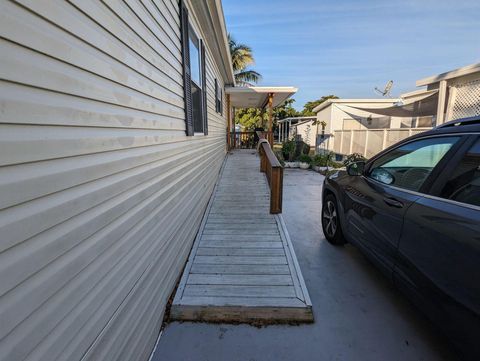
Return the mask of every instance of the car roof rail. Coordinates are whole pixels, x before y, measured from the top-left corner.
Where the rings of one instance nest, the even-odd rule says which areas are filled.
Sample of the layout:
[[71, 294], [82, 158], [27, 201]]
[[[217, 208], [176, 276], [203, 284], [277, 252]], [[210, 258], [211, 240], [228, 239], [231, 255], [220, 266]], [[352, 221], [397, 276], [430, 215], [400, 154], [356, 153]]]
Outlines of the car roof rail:
[[480, 124], [480, 116], [473, 116], [475, 117], [463, 118], [451, 121], [448, 122], [435, 127], [435, 129], [443, 129], [443, 128], [459, 126], [466, 125], [473, 125]]

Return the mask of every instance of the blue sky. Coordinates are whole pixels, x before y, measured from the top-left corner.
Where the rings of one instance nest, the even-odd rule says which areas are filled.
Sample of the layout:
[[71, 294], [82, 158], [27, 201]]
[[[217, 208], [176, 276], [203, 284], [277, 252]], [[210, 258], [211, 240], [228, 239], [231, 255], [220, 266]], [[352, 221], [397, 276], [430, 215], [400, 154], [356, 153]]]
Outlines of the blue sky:
[[380, 97], [373, 90], [375, 86], [382, 88], [389, 79], [394, 81], [392, 96], [416, 89], [415, 80], [480, 61], [480, 0], [338, 0], [334, 1], [308, 0], [222, 0], [228, 29], [238, 41], [252, 46], [256, 60], [255, 69], [264, 76], [260, 85], [290, 85], [299, 87], [295, 107], [300, 110], [306, 101], [317, 99], [323, 95], [334, 94], [342, 98], [361, 98]]

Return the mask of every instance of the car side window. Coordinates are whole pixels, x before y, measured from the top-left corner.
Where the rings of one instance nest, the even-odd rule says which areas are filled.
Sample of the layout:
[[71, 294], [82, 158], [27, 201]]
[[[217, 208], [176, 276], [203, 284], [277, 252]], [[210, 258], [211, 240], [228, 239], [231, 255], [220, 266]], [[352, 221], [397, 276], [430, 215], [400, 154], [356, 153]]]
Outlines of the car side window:
[[451, 148], [460, 138], [459, 136], [449, 136], [447, 137], [439, 137], [429, 138], [413, 141], [396, 148], [374, 161], [369, 170], [368, 177], [383, 183], [410, 190], [418, 191], [434, 168]]
[[470, 148], [458, 164], [449, 178], [440, 195], [443, 198], [449, 199], [468, 204], [480, 206], [480, 139], [478, 139], [476, 143]]

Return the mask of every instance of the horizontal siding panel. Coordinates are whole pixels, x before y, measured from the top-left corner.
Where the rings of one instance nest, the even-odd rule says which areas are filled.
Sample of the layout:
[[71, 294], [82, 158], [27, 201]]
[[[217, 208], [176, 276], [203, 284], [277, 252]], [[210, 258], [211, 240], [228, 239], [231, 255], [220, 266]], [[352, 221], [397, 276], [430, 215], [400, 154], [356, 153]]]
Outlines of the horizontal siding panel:
[[142, 3], [148, 10], [153, 16], [156, 20], [162, 23], [162, 25], [164, 21], [167, 25], [161, 28], [168, 33], [171, 39], [178, 39], [178, 42], [180, 42], [181, 36], [179, 24], [179, 15], [170, 16], [169, 11], [167, 7], [163, 1], [155, 0], [141, 0]]
[[[148, 77], [165, 88], [174, 90], [182, 87], [182, 77], [181, 72], [166, 61], [161, 56], [145, 46], [137, 45], [138, 52], [131, 49], [122, 41], [121, 34], [130, 35], [123, 25], [109, 33], [103, 26], [85, 15], [81, 11], [65, 1], [57, 0], [19, 0], [20, 3], [51, 22], [50, 24], [35, 14], [25, 11], [20, 7], [8, 2], [1, 2], [0, 7], [0, 14], [1, 18], [0, 28], [7, 38], [30, 47], [42, 46], [38, 44], [33, 45], [31, 39], [35, 39], [39, 36], [55, 35], [59, 37], [58, 41], [67, 38], [73, 37], [112, 57]], [[89, 2], [91, 6], [96, 6], [97, 16], [108, 11], [102, 4]], [[110, 26], [114, 26], [121, 22], [112, 17], [103, 20], [110, 20]], [[41, 45], [45, 47], [54, 46], [56, 43]], [[38, 28], [40, 35], [34, 35]], [[50, 11], [51, 7], [55, 7], [55, 11]], [[66, 34], [62, 35], [62, 29]], [[66, 48], [67, 53], [70, 48]]]
[[[181, 154], [189, 151], [183, 147], [182, 141], [150, 147], [143, 147], [132, 149], [123, 149], [116, 151], [75, 157], [74, 161], [70, 158], [62, 158], [46, 161], [22, 164], [6, 167], [0, 173], [0, 209], [5, 208], [85, 183], [147, 164], [158, 163], [162, 161], [176, 162]], [[207, 142], [203, 139], [195, 143], [195, 148], [199, 151], [205, 151]], [[191, 158], [191, 153], [186, 156]]]
[[[118, 192], [116, 188], [123, 188], [121, 184], [115, 182], [110, 186], [110, 190], [98, 191], [93, 190], [83, 197], [77, 195], [75, 199], [69, 199], [73, 191], [66, 194], [59, 194], [57, 199], [65, 199], [64, 203], [60, 203], [54, 208], [45, 207], [44, 212], [40, 209], [33, 213], [26, 219], [21, 211], [24, 206], [19, 209], [11, 209], [13, 217], [18, 214], [20, 218], [1, 227], [3, 233], [10, 236], [2, 239], [2, 249], [18, 244], [19, 248], [14, 247], [0, 254], [0, 269], [2, 273], [0, 277], [0, 296], [30, 275], [36, 272], [44, 265], [52, 261], [81, 242], [83, 238], [89, 237], [95, 232], [106, 226], [124, 213], [129, 212], [138, 203], [151, 199], [148, 207], [159, 207], [168, 195], [164, 190], [180, 186], [180, 180], [187, 182], [184, 177], [185, 172], [165, 170], [166, 176], [158, 176], [148, 181], [140, 183], [139, 180], [124, 192], [112, 197], [111, 193]], [[30, 239], [28, 245], [19, 241], [28, 238], [32, 231], [26, 227], [23, 229], [17, 226], [28, 222], [35, 231], [53, 228]], [[82, 213], [85, 207], [90, 207], [88, 213]], [[178, 184], [172, 183], [172, 179], [178, 178]], [[78, 208], [70, 205], [78, 203]], [[111, 197], [104, 202], [104, 197]], [[40, 200], [36, 203], [47, 203]], [[161, 198], [151, 198], [156, 196], [161, 196]], [[77, 214], [80, 220], [74, 218]], [[188, 167], [192, 163], [185, 163]]]
[[[119, 21], [119, 17], [106, 5], [99, 2], [80, 0], [70, 0], [76, 7], [86, 13], [90, 17], [103, 26], [107, 31], [115, 36], [131, 49], [153, 64], [157, 66], [159, 70], [167, 71], [173, 78], [182, 74], [181, 59], [174, 60], [172, 54], [164, 51], [160, 52], [148, 42], [143, 39], [123, 21]], [[169, 61], [169, 59], [174, 61]]]
[[[124, 295], [126, 294], [134, 281], [140, 276], [138, 272], [136, 278], [133, 269], [144, 266], [147, 262], [140, 259], [156, 256], [152, 250], [140, 249], [136, 252], [130, 251], [125, 253], [125, 247], [133, 247], [138, 249], [139, 245], [132, 241], [141, 235], [140, 240], [150, 247], [155, 246], [162, 249], [165, 245], [152, 242], [151, 238], [156, 236], [160, 230], [165, 233], [164, 240], [175, 235], [175, 227], [179, 226], [178, 222], [165, 223], [172, 220], [172, 216], [178, 216], [178, 211], [182, 211], [181, 207], [169, 215], [169, 213], [162, 212], [164, 216], [160, 224], [152, 228], [148, 226], [148, 222], [143, 221], [134, 228], [133, 228], [117, 241], [119, 244], [123, 244], [123, 252], [119, 252], [111, 253], [116, 249], [116, 245], [110, 248], [105, 247], [105, 252], [99, 252], [99, 258], [94, 260], [94, 263], [88, 265], [88, 268], [83, 269], [81, 273], [78, 273], [79, 279], [75, 278], [70, 281], [67, 286], [69, 292], [73, 292], [78, 295], [76, 290], [80, 289], [87, 298], [94, 296], [89, 302], [97, 302], [95, 307], [84, 300], [71, 297], [67, 300], [61, 299], [68, 293], [63, 288], [61, 293], [57, 293], [48, 301], [49, 313], [43, 321], [39, 320], [44, 326], [44, 332], [49, 332], [45, 327], [45, 322], [52, 321], [52, 317], [55, 319], [62, 320], [64, 310], [60, 307], [65, 307], [70, 308], [75, 306], [75, 302], [80, 302], [85, 309], [81, 312], [82, 318], [78, 319], [79, 315], [74, 312], [76, 308], [72, 308], [72, 313], [71, 317], [76, 316], [78, 322], [72, 322], [67, 320], [63, 322], [64, 327], [73, 327], [76, 331], [71, 335], [74, 336], [83, 323], [89, 320], [88, 314], [98, 312], [98, 307], [112, 306], [108, 301], [108, 297], [117, 299], [109, 302], [119, 302], [119, 298], [109, 292], [102, 293], [107, 300], [104, 299], [98, 300], [98, 295], [94, 293], [103, 292], [104, 288], [109, 285], [117, 292], [121, 292], [117, 284], [110, 285], [114, 281], [125, 283]], [[104, 268], [101, 264], [110, 265], [114, 259], [105, 258], [108, 257], [119, 256], [123, 254], [127, 258], [121, 261], [105, 280], [98, 284], [94, 290], [88, 290], [95, 285], [96, 280], [103, 276]], [[62, 350], [58, 343], [68, 341], [63, 338], [67, 329], [62, 329], [57, 336], [59, 338], [55, 348], [51, 351]], [[50, 268], [57, 267], [57, 273], [63, 273], [67, 271], [66, 269], [58, 269], [58, 262], [51, 265]], [[146, 217], [150, 224], [155, 224], [155, 219], [158, 219], [158, 215], [152, 221], [151, 217]], [[50, 290], [53, 285], [50, 282], [50, 286], [44, 283], [43, 288]], [[116, 226], [123, 227], [127, 227], [119, 219]], [[31, 337], [35, 337], [35, 339], [40, 339], [42, 335], [32, 334]], [[79, 341], [84, 342], [87, 340], [83, 337], [75, 337]], [[101, 312], [99, 316], [109, 318], [108, 314]], [[179, 193], [173, 194], [177, 196], [181, 191], [185, 192], [186, 188], [180, 188]], [[108, 307], [112, 312], [117, 308]], [[182, 206], [190, 206], [185, 201]], [[39, 312], [39, 314], [45, 317], [44, 312]], [[64, 263], [64, 267], [73, 267]], [[98, 321], [95, 317], [89, 321]], [[130, 278], [130, 283], [127, 283], [128, 279], [127, 274]], [[107, 239], [112, 238], [107, 235], [104, 234]], [[79, 284], [78, 280], [83, 280], [83, 283]], [[90, 337], [94, 337], [97, 333], [93, 333]], [[145, 236], [140, 233], [149, 233]], [[45, 359], [52, 359], [48, 357], [45, 355]], [[193, 196], [187, 191], [187, 195]], [[92, 245], [97, 242], [91, 242]], [[136, 217], [137, 220], [142, 218]], [[55, 300], [60, 297], [59, 301]], [[178, 200], [182, 200], [181, 196]], [[148, 210], [144, 210], [145, 214]], [[21, 349], [21, 345], [17, 345]], [[96, 254], [91, 255], [96, 257]], [[163, 260], [165, 258], [159, 257]], [[120, 300], [124, 298], [123, 295]], [[71, 302], [64, 302], [69, 300]]]
[[183, 117], [182, 102], [176, 97], [165, 95], [166, 101], [162, 101], [106, 79], [100, 77], [52, 58], [0, 39], [0, 59], [2, 66], [0, 70], [0, 78], [11, 81], [82, 97], [92, 99], [158, 114], [166, 115], [178, 118]]
[[[125, 0], [125, 2], [133, 13], [135, 13], [139, 20], [144, 24], [145, 28], [155, 36], [162, 44], [169, 51], [175, 56], [177, 61], [181, 63], [182, 62], [181, 53], [180, 39], [175, 32], [170, 32], [170, 28], [164, 18], [159, 14], [157, 9], [148, 1], [130, 0]], [[155, 18], [152, 14], [160, 15]], [[111, 0], [110, 3], [114, 3]], [[126, 22], [130, 25], [130, 22]], [[143, 38], [147, 40], [144, 36]]]
[[[146, 13], [141, 11], [141, 7], [138, 3], [131, 1], [121, 2], [114, 0], [104, 0], [104, 2], [117, 17], [123, 21], [140, 40], [151, 47], [154, 51], [162, 56], [171, 65], [175, 64], [177, 69], [181, 71], [181, 65], [182, 61], [181, 57], [180, 46], [174, 43], [173, 39], [169, 39], [164, 35], [163, 31], [157, 32], [156, 25], [154, 22], [149, 22]], [[135, 11], [142, 13], [143, 18], [141, 19], [135, 13]], [[147, 23], [152, 27], [148, 27], [144, 24]]]
[[185, 121], [183, 116], [179, 118], [142, 111], [125, 107], [121, 105], [112, 104], [48, 90], [0, 80], [0, 102], [2, 109], [0, 113], [0, 123], [19, 124], [56, 125], [114, 128], [161, 129], [168, 130], [175, 129], [185, 131]]
[[[0, 359], [91, 361], [98, 360], [147, 361], [161, 326], [165, 306], [186, 261], [225, 155], [226, 118], [215, 111], [214, 81], [224, 84], [207, 42], [207, 105], [209, 136], [185, 136], [185, 123], [178, 2], [174, 0], [128, 0], [124, 2], [84, 0], [20, 0], [0, 2], [0, 267]], [[192, 11], [193, 26], [202, 37], [202, 30]]]
[[[169, 99], [164, 95], [158, 95], [162, 91], [173, 99], [183, 99], [183, 90], [180, 84], [181, 79], [179, 75], [177, 82], [172, 81], [165, 75], [158, 76], [156, 72], [152, 72], [153, 67], [133, 62], [121, 62], [103, 49], [97, 48], [52, 24], [44, 21], [30, 12], [26, 17], [20, 15], [18, 7], [11, 6], [14, 8], [8, 8], [6, 12], [0, 15], [0, 28], [3, 34], [11, 41], [83, 69], [118, 83], [122, 83], [131, 88], [160, 99]], [[15, 31], [21, 23], [25, 22], [29, 25], [22, 31]], [[147, 75], [153, 74], [152, 79]]]
[[165, 130], [119, 129], [48, 126], [0, 124], [0, 147], [4, 150], [0, 155], [0, 165], [5, 165], [50, 159], [122, 149], [149, 146], [171, 142], [185, 141], [187, 138], [182, 130]]
[[[85, 184], [71, 189], [67, 196], [61, 193], [56, 193], [37, 200], [14, 207], [8, 208], [2, 212], [0, 227], [0, 233], [5, 235], [0, 241], [0, 251], [7, 249], [20, 242], [31, 237], [37, 232], [41, 232], [55, 225], [91, 208], [96, 205], [124, 192], [124, 198], [131, 199], [132, 194], [127, 193], [128, 189], [133, 189], [146, 197], [171, 183], [175, 183], [176, 176], [175, 169], [165, 167], [164, 174], [159, 174], [160, 170], [151, 167], [147, 173], [140, 170], [130, 170], [124, 173], [100, 179], [92, 184]], [[162, 178], [164, 182], [159, 182]], [[172, 160], [171, 164], [176, 162]]]

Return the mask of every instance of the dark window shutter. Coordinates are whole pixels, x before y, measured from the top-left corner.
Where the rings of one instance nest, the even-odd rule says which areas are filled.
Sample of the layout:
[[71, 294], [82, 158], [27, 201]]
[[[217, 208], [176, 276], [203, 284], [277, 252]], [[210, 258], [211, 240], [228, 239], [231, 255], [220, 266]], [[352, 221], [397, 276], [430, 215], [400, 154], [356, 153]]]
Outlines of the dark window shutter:
[[215, 111], [218, 112], [219, 112], [218, 95], [218, 82], [216, 78], [215, 81]]
[[184, 93], [184, 97], [186, 129], [186, 135], [191, 137], [194, 133], [193, 120], [193, 107], [192, 100], [191, 81], [190, 64], [189, 41], [189, 30], [188, 11], [183, 1], [180, 1], [180, 7], [181, 33], [182, 49], [183, 71]]
[[202, 75], [201, 73], [202, 81], [202, 108], [203, 124], [204, 134], [207, 135], [208, 133], [208, 120], [207, 101], [207, 97], [206, 86], [207, 82], [206, 75], [206, 63], [205, 48], [204, 44], [202, 40], [200, 40], [201, 62], [201, 69]]
[[223, 90], [220, 90], [220, 113], [223, 117]]

